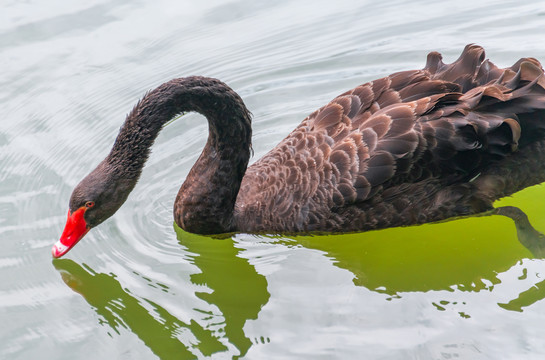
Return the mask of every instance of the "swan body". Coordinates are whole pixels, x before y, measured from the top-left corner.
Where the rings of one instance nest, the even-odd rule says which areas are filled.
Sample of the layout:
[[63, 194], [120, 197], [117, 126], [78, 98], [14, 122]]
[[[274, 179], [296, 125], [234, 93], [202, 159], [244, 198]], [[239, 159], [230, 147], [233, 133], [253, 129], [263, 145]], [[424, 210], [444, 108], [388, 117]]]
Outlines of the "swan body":
[[501, 69], [485, 59], [484, 49], [470, 44], [453, 64], [444, 64], [438, 52], [429, 53], [424, 69], [400, 72], [359, 86], [342, 94], [310, 115], [274, 149], [247, 169], [251, 148], [251, 117], [242, 100], [231, 88], [216, 79], [192, 77], [171, 80], [145, 95], [128, 116], [109, 155], [74, 190], [70, 200], [68, 221], [62, 236], [52, 250], [55, 257], [61, 257], [78, 242], [88, 230], [111, 216], [121, 206], [136, 183], [161, 126], [178, 113], [197, 110], [209, 120], [209, 137], [201, 155], [189, 173], [176, 198], [173, 217], [179, 226], [189, 232], [208, 234], [231, 232], [350, 232], [430, 222], [489, 210], [496, 199], [545, 180], [545, 77], [540, 63], [534, 58], [523, 58], [509, 68]]

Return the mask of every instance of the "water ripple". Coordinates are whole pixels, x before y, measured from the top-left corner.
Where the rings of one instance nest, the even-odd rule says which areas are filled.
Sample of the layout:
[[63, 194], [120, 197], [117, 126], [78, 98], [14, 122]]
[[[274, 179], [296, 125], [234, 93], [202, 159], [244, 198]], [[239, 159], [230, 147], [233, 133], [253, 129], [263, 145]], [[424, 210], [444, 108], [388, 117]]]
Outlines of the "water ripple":
[[[520, 358], [545, 352], [541, 344], [543, 316], [542, 260], [521, 260], [532, 256], [516, 242], [516, 232], [510, 220], [494, 220], [492, 228], [501, 228], [505, 236], [490, 240], [479, 225], [446, 225], [449, 231], [418, 228], [419, 237], [410, 238], [411, 230], [341, 236], [328, 242], [319, 237], [312, 239], [267, 237], [241, 234], [222, 240], [175, 233], [172, 211], [177, 191], [203, 148], [208, 130], [204, 117], [190, 113], [169, 124], [159, 136], [137, 187], [117, 214], [87, 235], [68, 256], [76, 261], [51, 263], [50, 248], [63, 230], [71, 189], [106, 156], [127, 113], [145, 92], [170, 79], [190, 75], [216, 76], [239, 92], [254, 115], [254, 159], [260, 158], [311, 112], [345, 90], [391, 72], [424, 66], [426, 52], [440, 49], [447, 62], [453, 61], [467, 42], [484, 45], [492, 61], [506, 67], [527, 54], [545, 61], [543, 11], [541, 2], [492, 1], [444, 3], [429, 0], [370, 2], [310, 0], [265, 2], [225, 1], [173, 3], [167, 0], [110, 3], [98, 0], [83, 4], [55, 0], [44, 3], [9, 1], [2, 7], [4, 21], [0, 22], [0, 52], [5, 70], [0, 80], [0, 100], [5, 118], [0, 123], [0, 238], [4, 250], [0, 258], [0, 313], [6, 324], [0, 332], [0, 358], [69, 358], [75, 353], [91, 358], [149, 358], [163, 354], [159, 345], [204, 356], [230, 358], [246, 352], [248, 358], [301, 357], [355, 358], [379, 356], [386, 358], [479, 357], [499, 358], [508, 353]], [[542, 212], [531, 199], [524, 201], [538, 230], [543, 230]], [[463, 239], [447, 243], [442, 233], [456, 234]], [[533, 189], [528, 198], [543, 198], [539, 189]], [[475, 239], [488, 238], [477, 247]]]

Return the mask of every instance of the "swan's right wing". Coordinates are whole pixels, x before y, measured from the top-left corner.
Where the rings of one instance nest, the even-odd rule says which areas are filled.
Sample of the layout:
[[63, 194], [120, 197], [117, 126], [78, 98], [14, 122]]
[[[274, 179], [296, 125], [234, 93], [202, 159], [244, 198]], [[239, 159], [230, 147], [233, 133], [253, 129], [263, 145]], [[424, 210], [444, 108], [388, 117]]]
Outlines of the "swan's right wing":
[[438, 53], [429, 54], [427, 66], [422, 70], [402, 72], [362, 85], [335, 98], [332, 102], [311, 114], [285, 139], [262, 159], [248, 169], [237, 200], [237, 212], [255, 223], [244, 227], [253, 230], [301, 231], [308, 229], [334, 229], [335, 224], [329, 224], [340, 210], [382, 201], [385, 197], [394, 198], [405, 191], [422, 191], [415, 198], [434, 195], [425, 193], [429, 187], [411, 187], [410, 184], [434, 182], [437, 188], [470, 179], [486, 166], [507, 156], [533, 137], [545, 135], [545, 80], [539, 63], [533, 59], [523, 59], [509, 69], [499, 69], [484, 59], [483, 49], [469, 45], [457, 61], [449, 65], [443, 64]]
[[[469, 180], [485, 168], [509, 155], [519, 147], [545, 136], [545, 77], [538, 61], [534, 59], [522, 59], [510, 68], [500, 69], [484, 59], [484, 51], [480, 47], [469, 45], [455, 63], [444, 65], [437, 53], [430, 54], [426, 68], [420, 71], [401, 72], [359, 87], [334, 100], [315, 115], [314, 126], [324, 128], [332, 139], [330, 163], [336, 170], [332, 178], [337, 187], [332, 197], [338, 207], [367, 201], [385, 189], [404, 183], [414, 183], [434, 178], [445, 186], [457, 182]], [[361, 104], [359, 110], [355, 110], [355, 104]]]

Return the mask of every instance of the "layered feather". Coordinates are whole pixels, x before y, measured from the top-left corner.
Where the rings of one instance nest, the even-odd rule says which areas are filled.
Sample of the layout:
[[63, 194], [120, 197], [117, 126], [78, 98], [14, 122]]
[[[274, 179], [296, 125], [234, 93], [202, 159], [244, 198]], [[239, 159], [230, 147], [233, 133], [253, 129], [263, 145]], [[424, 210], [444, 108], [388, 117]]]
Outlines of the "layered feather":
[[235, 228], [242, 231], [356, 231], [426, 222], [486, 210], [494, 199], [539, 180], [529, 180], [496, 189], [487, 181], [470, 181], [480, 174], [485, 175], [501, 169], [504, 163], [512, 167], [517, 154], [530, 145], [543, 140], [545, 133], [545, 78], [540, 63], [532, 58], [521, 59], [510, 68], [500, 69], [485, 58], [484, 49], [475, 45], [468, 45], [453, 64], [444, 64], [440, 54], [433, 52], [428, 55], [426, 66], [420, 70], [400, 72], [357, 87], [341, 95], [310, 115], [276, 147], [246, 171], [236, 203]]

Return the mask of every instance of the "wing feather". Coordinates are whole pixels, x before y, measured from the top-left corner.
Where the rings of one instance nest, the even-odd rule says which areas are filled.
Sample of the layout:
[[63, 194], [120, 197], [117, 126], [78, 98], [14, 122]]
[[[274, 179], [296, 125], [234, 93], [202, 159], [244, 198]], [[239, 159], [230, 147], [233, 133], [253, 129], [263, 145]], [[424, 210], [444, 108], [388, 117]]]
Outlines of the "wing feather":
[[[338, 209], [353, 206], [363, 206], [377, 196], [395, 199], [417, 182], [442, 186], [468, 180], [475, 176], [482, 167], [502, 159], [539, 136], [545, 137], [545, 77], [539, 61], [531, 58], [523, 58], [509, 68], [501, 69], [486, 59], [483, 48], [475, 45], [468, 45], [457, 60], [450, 64], [443, 63], [441, 54], [434, 52], [429, 54], [424, 69], [401, 72], [358, 86], [336, 98], [330, 103], [309, 115], [291, 134], [263, 158], [249, 168], [244, 178], [237, 203], [247, 211], [256, 213], [262, 221], [277, 222], [275, 211], [284, 215], [282, 227], [300, 229], [311, 226], [326, 227], [337, 221], [333, 210], [325, 211], [326, 217], [317, 215], [318, 209]], [[396, 204], [400, 209], [407, 205], [406, 201], [400, 199]]]

